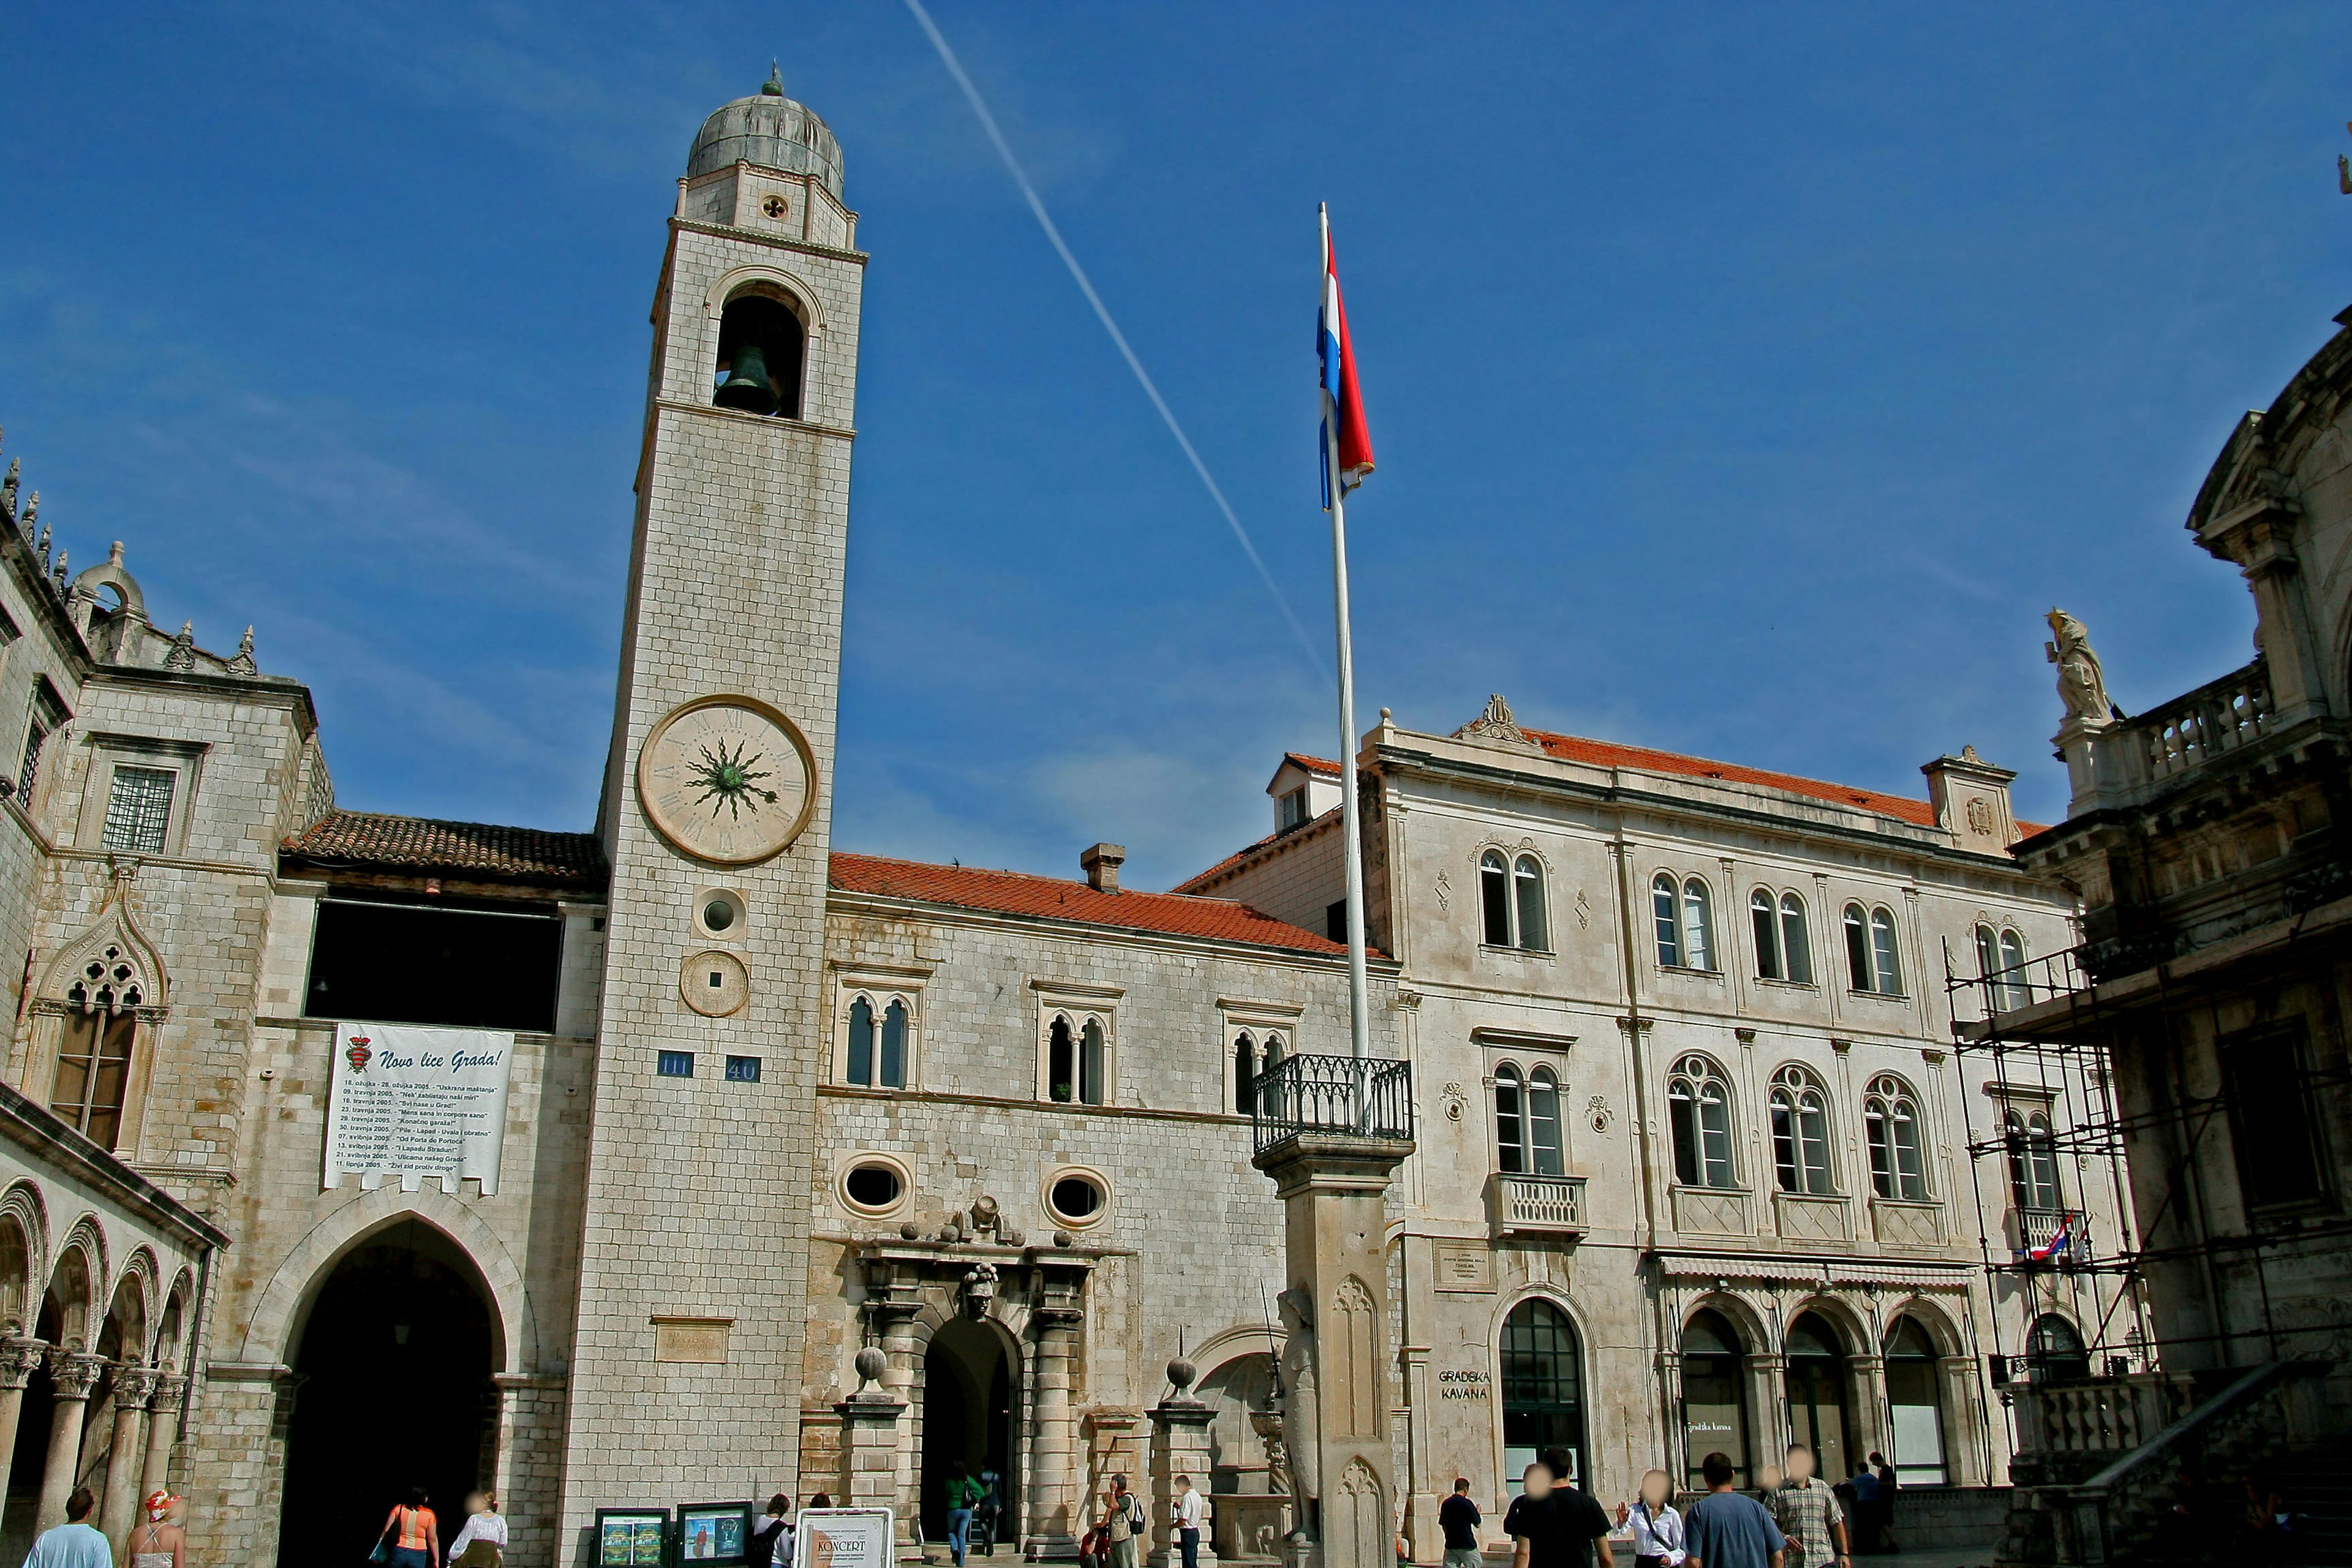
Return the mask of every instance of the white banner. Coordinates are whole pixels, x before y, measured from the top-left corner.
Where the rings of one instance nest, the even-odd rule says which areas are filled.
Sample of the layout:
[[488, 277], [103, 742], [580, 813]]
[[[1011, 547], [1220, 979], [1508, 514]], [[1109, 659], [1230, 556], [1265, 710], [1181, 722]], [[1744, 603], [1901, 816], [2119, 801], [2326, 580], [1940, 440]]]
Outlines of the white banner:
[[891, 1568], [893, 1558], [893, 1511], [886, 1508], [804, 1509], [799, 1511], [794, 1552], [795, 1568]]
[[477, 1177], [486, 1196], [497, 1191], [513, 1037], [510, 1032], [344, 1022], [337, 1028], [322, 1187], [335, 1189], [346, 1174], [359, 1174], [363, 1187], [373, 1190], [386, 1175], [399, 1175], [403, 1191], [416, 1191], [425, 1178], [438, 1179], [445, 1193], [456, 1194], [461, 1178]]

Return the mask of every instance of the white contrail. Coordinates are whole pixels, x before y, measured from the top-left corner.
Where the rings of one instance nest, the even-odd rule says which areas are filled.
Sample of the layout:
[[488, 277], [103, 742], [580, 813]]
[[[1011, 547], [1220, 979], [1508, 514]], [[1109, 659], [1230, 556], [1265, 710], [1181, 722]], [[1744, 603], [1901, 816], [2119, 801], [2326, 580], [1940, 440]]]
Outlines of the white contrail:
[[1190, 462], [1313, 664], [1320, 670], [1323, 664], [1314, 643], [1271, 574], [1236, 514], [1047, 212], [1045, 205], [984, 101], [920, 0], [905, 1], [963, 93], [1045, 233], [1134, 375]]

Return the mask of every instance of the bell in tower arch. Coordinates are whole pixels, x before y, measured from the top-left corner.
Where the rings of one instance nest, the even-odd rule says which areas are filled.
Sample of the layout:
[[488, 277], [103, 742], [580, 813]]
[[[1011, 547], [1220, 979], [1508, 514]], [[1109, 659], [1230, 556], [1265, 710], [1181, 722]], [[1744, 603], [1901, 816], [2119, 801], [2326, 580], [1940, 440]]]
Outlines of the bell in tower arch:
[[800, 416], [802, 371], [806, 336], [798, 315], [779, 300], [755, 293], [740, 295], [728, 302], [721, 316], [713, 402], [719, 406], [763, 416]]
[[728, 363], [726, 375], [713, 397], [719, 405], [760, 415], [772, 415], [778, 410], [778, 399], [767, 368], [764, 351], [756, 343], [745, 343], [736, 348]]

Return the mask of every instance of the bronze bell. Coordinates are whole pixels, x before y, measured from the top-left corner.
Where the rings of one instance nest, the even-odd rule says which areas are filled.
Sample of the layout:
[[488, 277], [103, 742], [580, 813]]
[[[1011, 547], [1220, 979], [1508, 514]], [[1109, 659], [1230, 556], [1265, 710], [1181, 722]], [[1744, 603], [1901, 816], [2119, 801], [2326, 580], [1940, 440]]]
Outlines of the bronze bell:
[[735, 348], [729, 375], [715, 393], [714, 401], [718, 405], [761, 415], [772, 415], [779, 406], [778, 397], [768, 374], [763, 351], [756, 344], [745, 343]]

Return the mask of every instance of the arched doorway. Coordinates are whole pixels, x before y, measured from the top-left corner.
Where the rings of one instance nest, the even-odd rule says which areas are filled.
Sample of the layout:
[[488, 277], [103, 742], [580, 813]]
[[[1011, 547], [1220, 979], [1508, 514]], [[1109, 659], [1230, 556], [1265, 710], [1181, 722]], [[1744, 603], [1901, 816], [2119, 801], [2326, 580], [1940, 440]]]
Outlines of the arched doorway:
[[1287, 1500], [1286, 1482], [1277, 1494], [1265, 1438], [1257, 1432], [1258, 1418], [1270, 1410], [1276, 1373], [1276, 1357], [1265, 1351], [1242, 1353], [1214, 1367], [1197, 1384], [1197, 1396], [1215, 1413], [1210, 1429], [1210, 1474], [1205, 1488], [1212, 1500], [1212, 1542], [1221, 1559], [1270, 1555], [1258, 1542], [1274, 1541], [1281, 1534], [1282, 1503], [1274, 1500], [1277, 1495]]
[[1845, 1389], [1845, 1354], [1835, 1331], [1821, 1315], [1808, 1312], [1793, 1321], [1785, 1338], [1785, 1378], [1792, 1442], [1805, 1444], [1816, 1457], [1816, 1473], [1830, 1479], [1842, 1479], [1851, 1473]]
[[2054, 1313], [2046, 1313], [2035, 1320], [2029, 1333], [2026, 1358], [2028, 1378], [2035, 1384], [2082, 1380], [2090, 1376], [2090, 1359], [2077, 1331], [2065, 1319]]
[[932, 1337], [925, 1355], [920, 1515], [927, 1540], [945, 1540], [948, 1523], [945, 1492], [954, 1462], [961, 1459], [971, 1477], [987, 1484], [992, 1475], [999, 1516], [996, 1535], [1013, 1545], [1019, 1543], [1013, 1471], [1013, 1366], [1004, 1337], [990, 1324], [960, 1317], [941, 1326]]
[[458, 1246], [436, 1228], [412, 1217], [376, 1233], [348, 1252], [315, 1289], [291, 1363], [300, 1378], [289, 1434], [278, 1559], [285, 1568], [305, 1568], [318, 1561], [365, 1559], [391, 1508], [413, 1487], [425, 1487], [446, 1545], [462, 1521], [464, 1493], [488, 1479], [495, 1436], [493, 1373], [499, 1370], [502, 1343], [495, 1308], [479, 1270]]
[[1571, 1474], [1566, 1479], [1581, 1486], [1589, 1477], [1582, 1412], [1580, 1340], [1567, 1314], [1552, 1302], [1534, 1298], [1515, 1307], [1504, 1323], [1499, 1372], [1503, 1412], [1505, 1482], [1508, 1483], [1553, 1448], [1567, 1449]]
[[1692, 1316], [1680, 1341], [1684, 1442], [1687, 1488], [1697, 1492], [1707, 1489], [1701, 1472], [1704, 1459], [1710, 1452], [1723, 1452], [1732, 1460], [1738, 1486], [1749, 1485], [1748, 1420], [1745, 1353], [1736, 1331], [1720, 1314], [1705, 1309]]
[[1885, 1343], [1885, 1372], [1892, 1426], [1890, 1457], [1901, 1486], [1946, 1485], [1948, 1479], [1944, 1441], [1938, 1360], [1933, 1342], [1917, 1321], [1906, 1316], [1898, 1318]]

